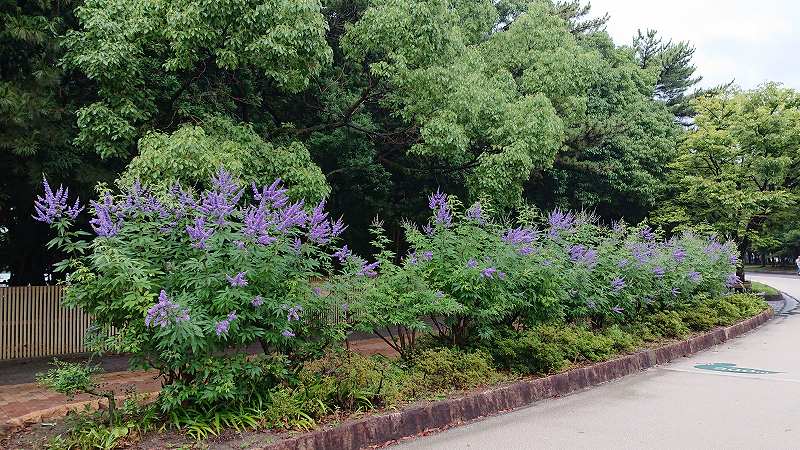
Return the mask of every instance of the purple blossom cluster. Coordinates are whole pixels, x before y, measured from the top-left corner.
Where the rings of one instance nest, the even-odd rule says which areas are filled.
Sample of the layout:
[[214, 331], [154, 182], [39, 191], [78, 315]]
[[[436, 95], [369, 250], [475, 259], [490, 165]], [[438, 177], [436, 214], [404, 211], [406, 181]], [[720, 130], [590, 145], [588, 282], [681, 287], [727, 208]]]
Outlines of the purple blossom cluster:
[[548, 215], [548, 222], [550, 226], [549, 234], [554, 237], [558, 236], [560, 232], [567, 232], [572, 231], [576, 224], [576, 217], [570, 212], [566, 212], [560, 209], [556, 208]]
[[481, 203], [476, 201], [473, 205], [468, 208], [465, 212], [465, 217], [469, 220], [473, 221], [479, 224], [484, 224], [486, 221], [482, 208]]
[[201, 202], [197, 209], [205, 215], [213, 220], [217, 225], [224, 225], [228, 216], [232, 214], [235, 210], [239, 201], [244, 193], [244, 189], [239, 187], [229, 172], [228, 172], [221, 166], [212, 178], [212, 189], [203, 193], [201, 197]]
[[341, 248], [334, 253], [334, 257], [338, 259], [340, 263], [344, 263], [352, 254], [351, 250], [349, 249], [347, 245], [343, 245]]
[[186, 225], [186, 231], [194, 247], [201, 249], [207, 249], [206, 241], [213, 235], [214, 230], [206, 227], [205, 219], [202, 215], [195, 219], [194, 225]]
[[95, 218], [90, 220], [90, 224], [97, 235], [101, 237], [113, 237], [118, 233], [123, 223], [124, 210], [115, 205], [114, 200], [111, 194], [106, 192], [103, 197], [102, 202], [90, 201], [95, 213]]
[[364, 262], [357, 275], [364, 276], [369, 278], [373, 278], [377, 276], [377, 269], [379, 265], [379, 261], [374, 261], [376, 262], [370, 263]]
[[507, 230], [502, 237], [503, 241], [510, 245], [528, 245], [537, 240], [538, 236], [536, 230], [520, 227]]
[[676, 263], [681, 263], [686, 259], [687, 255], [686, 251], [679, 247], [672, 252], [672, 256]]
[[618, 292], [622, 290], [625, 286], [626, 284], [624, 278], [620, 277], [615, 277], [611, 282], [611, 287], [614, 292]]
[[497, 269], [493, 267], [487, 267], [481, 271], [481, 276], [489, 279], [496, 278], [502, 280], [506, 278], [506, 273]]
[[736, 288], [740, 286], [742, 282], [740, 278], [734, 273], [732, 273], [726, 276], [725, 286], [731, 289]]
[[592, 268], [596, 266], [598, 258], [598, 254], [596, 250], [580, 244], [576, 244], [571, 246], [568, 250], [570, 256], [570, 260], [574, 263], [584, 265], [590, 268]]
[[302, 313], [303, 309], [301, 305], [294, 305], [288, 309], [287, 316], [287, 321], [291, 322], [292, 321], [299, 321], [300, 319], [300, 314]]
[[240, 272], [233, 276], [226, 275], [226, 279], [231, 287], [243, 287], [249, 285], [246, 276], [246, 272]]
[[236, 312], [234, 311], [229, 313], [227, 317], [221, 321], [217, 322], [215, 329], [216, 335], [219, 336], [225, 335], [229, 332], [230, 326], [237, 318]]
[[435, 212], [434, 217], [435, 223], [447, 227], [451, 226], [453, 217], [452, 212], [448, 204], [448, 196], [437, 189], [436, 193], [429, 196], [429, 208]]
[[159, 327], [163, 328], [173, 323], [185, 322], [190, 320], [188, 310], [170, 300], [166, 294], [165, 290], [161, 290], [156, 304], [149, 308], [145, 317], [145, 325], [148, 327]]
[[67, 204], [68, 194], [68, 189], [60, 185], [54, 194], [45, 177], [43, 180], [44, 196], [37, 196], [34, 205], [36, 215], [32, 216], [38, 221], [50, 224], [64, 216], [74, 221], [80, 212], [84, 209], [80, 204], [78, 197], [72, 207]]

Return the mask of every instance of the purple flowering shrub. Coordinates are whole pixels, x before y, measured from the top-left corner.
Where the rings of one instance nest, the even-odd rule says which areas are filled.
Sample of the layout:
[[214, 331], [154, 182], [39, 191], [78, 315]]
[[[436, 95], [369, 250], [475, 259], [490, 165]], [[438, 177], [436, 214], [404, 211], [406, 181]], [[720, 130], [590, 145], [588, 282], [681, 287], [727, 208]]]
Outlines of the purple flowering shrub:
[[443, 341], [455, 345], [463, 345], [520, 327], [532, 327], [549, 321], [588, 322], [598, 327], [639, 320], [647, 314], [686, 307], [699, 294], [718, 296], [737, 286], [739, 282], [735, 275], [736, 247], [731, 243], [721, 243], [714, 238], [685, 233], [668, 240], [659, 240], [654, 232], [645, 226], [629, 227], [620, 222], [611, 228], [604, 227], [590, 214], [556, 210], [537, 220], [535, 214], [523, 212], [512, 226], [496, 223], [476, 204], [460, 214], [458, 201], [438, 192], [430, 196], [431, 220], [420, 229], [407, 224], [406, 233], [412, 249], [403, 262], [420, 269], [428, 284], [462, 306], [455, 314], [429, 317]]
[[[318, 311], [326, 308], [327, 299], [315, 293], [311, 280], [331, 271], [333, 245], [344, 228], [341, 220], [332, 220], [326, 211], [324, 201], [314, 206], [290, 201], [279, 180], [269, 186], [245, 188], [239, 184], [221, 168], [214, 177], [211, 188], [196, 195], [176, 185], [167, 195], [157, 196], [135, 185], [121, 194], [104, 193], [100, 200], [91, 202], [93, 217], [89, 223], [97, 236], [61, 268], [69, 271], [65, 303], [78, 306], [93, 316], [99, 328], [115, 327], [119, 332], [104, 343], [111, 350], [131, 352], [140, 365], [158, 368], [170, 388], [164, 391], [183, 402], [193, 396], [208, 403], [238, 397], [243, 377], [258, 385], [264, 368], [261, 361], [239, 360], [230, 367], [242, 367], [242, 372], [204, 370], [209, 365], [224, 367], [231, 354], [258, 343], [266, 354], [301, 359], [340, 337], [342, 333], [319, 317]], [[38, 207], [40, 219], [67, 228], [76, 216], [80, 206], [66, 207], [66, 191], [53, 192], [47, 187]], [[59, 231], [61, 243], [67, 238]]]
[[653, 231], [644, 226], [631, 228], [619, 222], [611, 230], [598, 226], [595, 220], [587, 220], [569, 233], [561, 232], [557, 235], [547, 234], [551, 241], [548, 245], [562, 247], [569, 262], [562, 270], [567, 300], [564, 304], [564, 315], [569, 321], [587, 317], [599, 326], [609, 323], [635, 320], [645, 314], [682, 307], [699, 294], [719, 295], [737, 286], [739, 281], [735, 279], [736, 247], [731, 243], [720, 244], [715, 237], [703, 237], [688, 232], [667, 240], [659, 240]]
[[[454, 298], [435, 288], [429, 284], [422, 265], [407, 258], [397, 265], [394, 251], [388, 250], [391, 243], [384, 233], [382, 223], [376, 221], [371, 227], [372, 245], [378, 250], [375, 263], [370, 263], [349, 252], [345, 245], [338, 253], [344, 268], [340, 274], [330, 278], [328, 285], [329, 296], [342, 310], [355, 330], [377, 335], [405, 359], [410, 359], [417, 352], [417, 338], [431, 331], [431, 324], [424, 319], [432, 317], [449, 317], [460, 312], [463, 308]], [[381, 271], [378, 277], [365, 272], [364, 267], [374, 266]]]
[[410, 253], [403, 258], [403, 264], [413, 267], [420, 271], [426, 282], [445, 297], [454, 299], [461, 308], [449, 315], [433, 315], [429, 317], [439, 338], [450, 345], [464, 346], [479, 336], [488, 336], [500, 325], [513, 320], [513, 314], [524, 305], [525, 299], [519, 295], [518, 274], [520, 269], [516, 262], [526, 250], [536, 239], [536, 235], [526, 228], [504, 231], [489, 216], [479, 202], [464, 210], [456, 199], [437, 191], [429, 198], [429, 206], [432, 211], [432, 218], [421, 228], [409, 223], [405, 224], [406, 237], [411, 245]]

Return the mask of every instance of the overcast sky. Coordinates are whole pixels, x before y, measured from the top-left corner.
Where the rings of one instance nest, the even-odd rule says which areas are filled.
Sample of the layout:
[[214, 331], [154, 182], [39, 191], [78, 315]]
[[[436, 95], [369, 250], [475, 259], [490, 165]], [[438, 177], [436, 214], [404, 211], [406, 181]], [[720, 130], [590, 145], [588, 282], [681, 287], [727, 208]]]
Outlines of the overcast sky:
[[[648, 0], [591, 0], [593, 15], [600, 15], [607, 11], [611, 16], [607, 29], [617, 44], [629, 44], [637, 29], [657, 29], [662, 36], [676, 40], [689, 40], [696, 48], [694, 62], [703, 78], [701, 85], [707, 87], [727, 82], [735, 78], [736, 83], [744, 88], [751, 88], [765, 81], [779, 81], [789, 87], [800, 89], [800, 0], [674, 0], [668, 1]], [[792, 30], [796, 24], [798, 31]]]

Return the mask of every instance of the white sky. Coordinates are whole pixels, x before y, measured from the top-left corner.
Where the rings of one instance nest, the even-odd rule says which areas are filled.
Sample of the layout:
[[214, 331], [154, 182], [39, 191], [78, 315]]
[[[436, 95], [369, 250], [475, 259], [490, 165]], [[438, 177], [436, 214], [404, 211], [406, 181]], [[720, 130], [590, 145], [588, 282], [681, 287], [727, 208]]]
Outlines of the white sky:
[[700, 86], [709, 87], [735, 79], [736, 84], [746, 89], [751, 88], [765, 81], [777, 81], [796, 89], [800, 89], [800, 32], [793, 31], [796, 24], [800, 29], [800, 0], [670, 0], [666, 1], [648, 0], [591, 0], [592, 12], [596, 16], [608, 11], [610, 18], [607, 28], [609, 33], [617, 44], [629, 44], [638, 29], [656, 29], [663, 37], [677, 41], [690, 41], [696, 48], [694, 60], [698, 74], [704, 76]]

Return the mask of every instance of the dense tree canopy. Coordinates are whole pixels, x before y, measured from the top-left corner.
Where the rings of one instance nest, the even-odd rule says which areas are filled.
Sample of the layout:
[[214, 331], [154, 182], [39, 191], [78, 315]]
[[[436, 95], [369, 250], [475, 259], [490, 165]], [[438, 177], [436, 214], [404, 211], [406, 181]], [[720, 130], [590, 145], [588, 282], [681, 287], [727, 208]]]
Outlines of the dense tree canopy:
[[670, 228], [703, 227], [738, 240], [741, 251], [750, 248], [775, 250], [786, 244], [796, 244], [800, 172], [800, 94], [771, 82], [751, 91], [732, 90], [723, 94], [695, 99], [693, 106], [696, 110], [695, 128], [688, 133], [680, 148], [679, 156], [672, 166], [670, 190], [655, 217], [658, 222]]
[[[328, 194], [333, 211], [348, 217], [350, 240], [365, 243], [369, 221], [378, 213], [394, 233], [399, 246], [401, 218], [417, 218], [425, 211], [425, 194], [441, 186], [467, 200], [482, 198], [501, 214], [530, 202], [544, 209], [559, 206], [594, 210], [607, 219], [642, 220], [653, 207], [665, 184], [665, 166], [673, 160], [681, 130], [674, 122], [675, 106], [695, 81], [689, 44], [662, 43], [654, 33], [627, 46], [616, 46], [604, 30], [608, 16], [593, 17], [581, 1], [461, 0], [221, 0], [144, 1], [88, 0], [81, 3], [4, 3], [3, 45], [2, 156], [23, 178], [5, 180], [2, 196], [21, 188], [27, 195], [18, 202], [31, 205], [32, 187], [44, 171], [56, 180], [77, 177], [86, 187], [119, 174], [118, 185], [135, 182], [164, 189], [177, 182], [198, 187], [221, 164], [243, 179], [283, 178], [294, 195], [317, 199]], [[18, 222], [28, 224], [29, 211], [17, 205]], [[12, 230], [2, 236], [17, 243], [21, 234]], [[2, 227], [12, 224], [4, 207]], [[41, 248], [41, 242], [28, 242], [26, 247]]]

